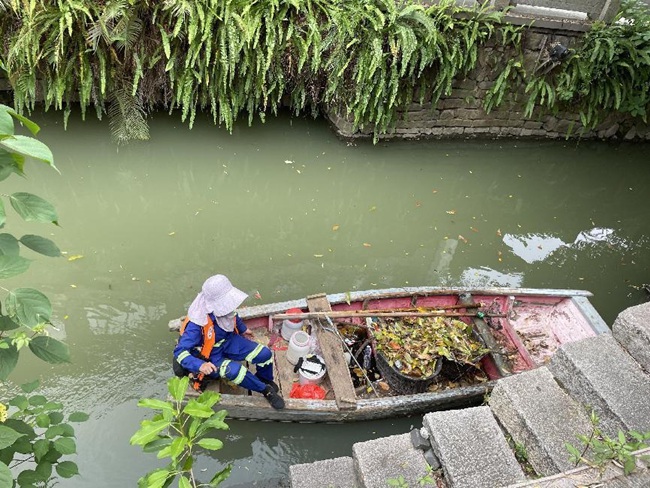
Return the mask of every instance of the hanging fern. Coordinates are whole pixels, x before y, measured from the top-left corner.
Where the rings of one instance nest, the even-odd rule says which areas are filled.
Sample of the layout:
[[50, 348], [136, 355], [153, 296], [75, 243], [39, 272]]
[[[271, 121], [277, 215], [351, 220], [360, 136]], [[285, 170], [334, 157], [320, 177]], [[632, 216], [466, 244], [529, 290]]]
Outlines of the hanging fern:
[[[449, 94], [455, 81], [475, 69], [480, 50], [489, 41], [511, 46], [520, 45], [522, 29], [501, 23], [502, 15], [486, 5], [470, 9], [459, 7], [451, 0], [428, 6], [410, 1], [390, 0], [167, 0], [152, 2], [145, 0], [56, 0], [52, 1], [0, 0], [0, 39], [0, 64], [13, 88], [15, 109], [30, 112], [42, 98], [45, 107], [68, 112], [77, 103], [83, 113], [94, 107], [98, 117], [108, 114], [115, 139], [121, 142], [148, 137], [146, 114], [162, 107], [178, 111], [191, 127], [198, 112], [209, 111], [215, 122], [231, 130], [235, 121], [244, 114], [251, 121], [286, 104], [295, 114], [309, 112], [315, 115], [322, 104], [353, 120], [355, 127], [372, 131], [375, 138], [391, 130], [399, 116], [415, 100], [436, 105], [440, 98]], [[650, 92], [650, 47], [648, 13], [628, 0], [623, 15], [635, 19], [632, 24], [606, 26], [598, 24], [588, 33], [584, 44], [561, 68], [543, 76], [525, 72], [519, 58], [506, 63], [485, 101], [488, 111], [502, 103], [514, 82], [528, 87], [527, 115], [538, 109], [554, 110], [561, 106], [577, 107], [586, 125], [593, 126], [604, 112], [615, 110], [646, 118]]]

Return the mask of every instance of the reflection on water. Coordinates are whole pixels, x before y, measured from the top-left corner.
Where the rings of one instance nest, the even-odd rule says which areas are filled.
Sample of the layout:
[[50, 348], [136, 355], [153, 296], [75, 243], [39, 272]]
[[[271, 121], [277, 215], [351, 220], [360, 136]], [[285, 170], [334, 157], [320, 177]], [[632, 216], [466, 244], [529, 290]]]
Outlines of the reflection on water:
[[100, 304], [92, 308], [86, 307], [86, 317], [91, 331], [95, 334], [122, 334], [142, 329], [147, 324], [158, 321], [167, 315], [166, 308], [164, 304], [146, 307], [132, 302], [123, 302], [123, 310], [113, 306], [104, 304]]
[[[26, 168], [29, 178], [3, 181], [3, 191], [31, 191], [56, 204], [62, 227], [51, 228], [7, 219], [13, 233], [38, 233], [54, 240], [67, 256], [51, 260], [27, 251], [25, 256], [34, 260], [28, 273], [2, 283], [8, 288], [34, 285], [50, 297], [54, 311], [53, 321], [70, 346], [73, 364], [52, 367], [36, 360], [26, 352], [12, 378], [17, 384], [42, 377], [45, 394], [64, 402], [69, 409], [89, 412], [90, 421], [77, 427], [80, 477], [65, 481], [65, 487], [134, 486], [140, 475], [164, 463], [127, 443], [147, 413], [135, 404], [142, 397], [165, 398], [175, 335], [167, 331], [167, 322], [182, 315], [207, 276], [223, 272], [250, 296], [247, 305], [294, 299], [321, 292], [333, 293], [377, 288], [426, 285], [479, 287], [492, 286], [587, 289], [595, 293], [593, 303], [609, 324], [622, 308], [638, 303], [631, 286], [647, 282], [650, 254], [647, 198], [650, 182], [645, 156], [648, 145], [623, 145], [462, 141], [347, 145], [334, 137], [324, 122], [281, 117], [253, 127], [237, 126], [232, 137], [199, 117], [192, 132], [163, 113], [151, 123], [152, 141], [116, 149], [104, 123], [71, 118], [68, 132], [63, 132], [58, 116], [42, 117], [42, 135], [53, 151], [62, 176], [38, 165]], [[199, 458], [200, 473], [213, 473], [225, 463], [234, 463], [233, 475], [223, 486], [281, 486], [291, 464], [349, 455], [354, 442], [405, 432], [422, 421], [417, 417], [347, 425], [310, 425], [231, 421], [223, 450]]]
[[[624, 254], [634, 247], [632, 243], [623, 238], [617, 236], [615, 229], [603, 228], [593, 228], [579, 232], [573, 243], [567, 243], [555, 236], [546, 234], [527, 234], [523, 235], [507, 234], [503, 236], [503, 242], [511, 249], [514, 254], [530, 264], [545, 260], [554, 254], [560, 248], [579, 250], [593, 258], [597, 258], [606, 250]], [[640, 241], [636, 246], [644, 245]], [[641, 239], [646, 240], [647, 236]]]
[[461, 278], [462, 286], [470, 288], [501, 287], [522, 287], [524, 278], [523, 273], [504, 273], [485, 267], [480, 268], [469, 268], [464, 271]]

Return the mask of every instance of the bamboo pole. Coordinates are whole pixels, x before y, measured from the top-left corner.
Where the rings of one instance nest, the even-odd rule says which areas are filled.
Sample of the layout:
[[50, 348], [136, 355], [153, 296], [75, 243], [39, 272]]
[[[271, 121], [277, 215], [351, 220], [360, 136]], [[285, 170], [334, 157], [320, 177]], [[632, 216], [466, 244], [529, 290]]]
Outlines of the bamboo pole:
[[330, 312], [312, 312], [297, 314], [288, 314], [284, 313], [272, 315], [271, 320], [298, 319], [315, 319], [327, 317], [334, 318], [367, 317], [434, 317], [438, 316], [445, 317], [491, 317], [504, 318], [505, 314], [480, 314], [477, 312], [468, 313], [456, 312], [451, 312], [447, 313], [443, 312], [386, 312], [364, 311], [334, 311]]

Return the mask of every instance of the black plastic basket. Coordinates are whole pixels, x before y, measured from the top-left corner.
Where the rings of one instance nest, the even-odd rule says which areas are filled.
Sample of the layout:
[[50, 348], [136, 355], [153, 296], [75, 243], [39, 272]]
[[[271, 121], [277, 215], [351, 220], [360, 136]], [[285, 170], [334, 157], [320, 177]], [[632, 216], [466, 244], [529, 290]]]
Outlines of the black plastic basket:
[[414, 394], [426, 392], [429, 386], [435, 382], [441, 370], [443, 362], [442, 358], [438, 358], [434, 373], [430, 376], [424, 378], [408, 376], [403, 374], [393, 367], [388, 364], [387, 360], [381, 352], [376, 353], [376, 364], [379, 371], [392, 389], [400, 394]]
[[440, 376], [448, 380], [456, 382], [461, 378], [471, 373], [477, 373], [481, 370], [473, 365], [449, 360], [445, 358], [442, 358], [442, 367], [440, 372]]

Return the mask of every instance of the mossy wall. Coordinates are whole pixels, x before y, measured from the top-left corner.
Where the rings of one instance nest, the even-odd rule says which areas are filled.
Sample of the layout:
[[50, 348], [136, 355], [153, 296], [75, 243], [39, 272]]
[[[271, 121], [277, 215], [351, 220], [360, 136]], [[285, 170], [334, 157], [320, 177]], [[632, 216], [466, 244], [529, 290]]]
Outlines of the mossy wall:
[[[555, 112], [536, 108], [531, 117], [527, 116], [525, 110], [528, 99], [525, 84], [513, 85], [504, 103], [488, 112], [485, 108], [485, 99], [512, 51], [492, 42], [482, 48], [476, 67], [462, 79], [454, 80], [451, 94], [442, 97], [433, 108], [431, 103], [419, 103], [415, 100], [406, 110], [401, 112], [393, 132], [382, 135], [382, 139], [512, 138], [535, 139], [557, 139], [578, 138], [607, 140], [650, 141], [650, 126], [640, 118], [613, 111], [594, 129], [584, 129], [579, 112], [575, 110], [559, 110]], [[531, 70], [545, 63], [542, 70], [554, 63], [549, 60], [549, 50], [558, 43], [568, 48], [577, 48], [583, 41], [584, 33], [552, 29], [526, 28], [522, 36], [523, 63]], [[334, 129], [341, 137], [353, 139], [372, 137], [372, 130], [355, 130], [350, 120], [331, 111], [328, 115]]]

